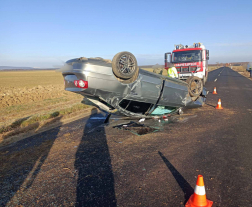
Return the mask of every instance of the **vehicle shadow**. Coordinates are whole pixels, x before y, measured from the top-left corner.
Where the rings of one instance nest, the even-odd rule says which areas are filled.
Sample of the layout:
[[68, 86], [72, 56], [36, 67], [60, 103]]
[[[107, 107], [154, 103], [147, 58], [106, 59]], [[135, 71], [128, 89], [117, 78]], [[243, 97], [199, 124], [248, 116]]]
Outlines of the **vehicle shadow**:
[[171, 172], [174, 177], [182, 190], [183, 190], [184, 194], [185, 201], [184, 204], [185, 205], [188, 200], [193, 193], [194, 193], [194, 189], [191, 186], [184, 178], [176, 169], [163, 154], [159, 151], [158, 152], [160, 156], [163, 160], [166, 165]]
[[[15, 205], [11, 203], [17, 203], [22, 206], [22, 194], [24, 194], [27, 189], [31, 187], [36, 177], [40, 171], [43, 164], [47, 158], [51, 148], [60, 130], [60, 126], [49, 131], [25, 139], [18, 142], [9, 146], [0, 149], [0, 167], [1, 171], [0, 176], [0, 206]], [[17, 192], [19, 194], [16, 196]]]
[[76, 153], [75, 168], [78, 172], [78, 176], [76, 197], [76, 201], [75, 206], [116, 206], [116, 201], [114, 187], [114, 178], [111, 164], [111, 160], [106, 138], [106, 133], [104, 128], [105, 124], [104, 123], [105, 117], [101, 114], [93, 113], [89, 118], [86, 123], [82, 138]]

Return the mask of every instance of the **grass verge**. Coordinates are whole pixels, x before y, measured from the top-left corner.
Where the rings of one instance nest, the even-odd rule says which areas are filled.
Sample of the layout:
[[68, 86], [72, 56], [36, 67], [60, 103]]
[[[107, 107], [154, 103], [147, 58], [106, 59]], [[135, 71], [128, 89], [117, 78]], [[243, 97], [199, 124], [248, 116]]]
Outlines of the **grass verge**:
[[237, 72], [241, 75], [251, 80], [252, 80], [250, 77], [250, 72], [249, 72], [246, 70], [247, 66], [248, 65], [244, 64], [240, 66], [232, 66], [231, 69]]
[[[61, 118], [66, 117], [76, 112], [80, 112], [84, 110], [85, 109], [92, 109], [92, 107], [85, 105], [81, 103], [79, 103], [67, 108], [65, 108], [60, 110], [54, 111], [50, 113], [33, 115], [31, 116], [15, 120], [14, 122], [9, 125], [0, 127], [0, 135], [4, 135], [1, 137], [4, 138], [11, 136], [15, 132], [15, 134], [22, 131], [24, 128], [28, 130], [31, 129], [37, 128], [42, 122], [45, 122], [49, 120], [52, 120], [59, 117]], [[13, 133], [9, 133], [12, 132], [14, 132]]]

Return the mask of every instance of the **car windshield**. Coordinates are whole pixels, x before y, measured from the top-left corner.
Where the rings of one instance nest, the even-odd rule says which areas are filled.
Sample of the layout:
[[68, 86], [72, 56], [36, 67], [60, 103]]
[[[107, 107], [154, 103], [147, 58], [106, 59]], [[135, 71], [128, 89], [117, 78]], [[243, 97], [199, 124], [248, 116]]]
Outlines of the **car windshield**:
[[172, 61], [173, 63], [188, 62], [196, 62], [201, 61], [202, 57], [201, 59], [201, 51], [199, 50], [192, 50], [188, 51], [174, 52], [172, 55]]

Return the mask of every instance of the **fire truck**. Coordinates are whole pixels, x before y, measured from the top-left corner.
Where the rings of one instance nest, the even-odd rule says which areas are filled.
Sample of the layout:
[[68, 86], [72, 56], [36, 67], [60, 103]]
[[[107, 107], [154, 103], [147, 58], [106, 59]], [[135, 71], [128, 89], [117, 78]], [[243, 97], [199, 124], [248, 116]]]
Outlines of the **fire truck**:
[[208, 77], [208, 68], [209, 52], [202, 43], [194, 43], [194, 44], [190, 46], [186, 45], [185, 46], [181, 44], [175, 46], [174, 50], [171, 52], [165, 53], [165, 69], [169, 69], [167, 61], [169, 57], [170, 62], [174, 64], [177, 70], [179, 79], [183, 80], [187, 80], [190, 76], [195, 76], [201, 79], [204, 85], [205, 85], [206, 82]]

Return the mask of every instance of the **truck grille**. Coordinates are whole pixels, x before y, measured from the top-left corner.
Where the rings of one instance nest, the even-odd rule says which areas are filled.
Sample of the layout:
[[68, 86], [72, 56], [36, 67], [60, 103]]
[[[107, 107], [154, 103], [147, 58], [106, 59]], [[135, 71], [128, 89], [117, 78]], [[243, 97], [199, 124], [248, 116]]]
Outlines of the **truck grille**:
[[176, 67], [177, 71], [180, 72], [192, 72], [197, 70], [197, 66], [190, 66], [188, 67]]

